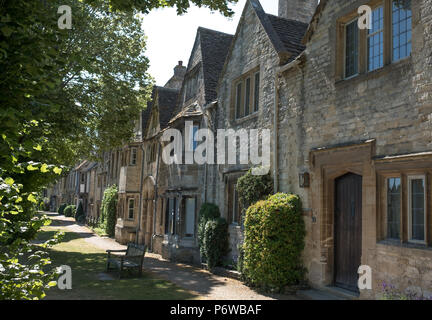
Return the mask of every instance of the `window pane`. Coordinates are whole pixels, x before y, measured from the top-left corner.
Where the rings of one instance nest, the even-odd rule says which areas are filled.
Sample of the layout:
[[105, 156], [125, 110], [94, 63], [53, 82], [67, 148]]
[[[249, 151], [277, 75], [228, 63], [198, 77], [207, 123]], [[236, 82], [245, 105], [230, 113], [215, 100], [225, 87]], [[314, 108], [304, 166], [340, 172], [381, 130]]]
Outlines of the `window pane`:
[[260, 79], [260, 75], [261, 74], [257, 73], [255, 75], [255, 81], [254, 98], [254, 110], [255, 112], [258, 111], [259, 105], [259, 93]]
[[424, 179], [413, 179], [410, 181], [411, 185], [411, 205], [410, 209], [411, 217], [411, 239], [414, 240], [424, 241], [425, 239], [424, 233], [425, 213], [424, 203], [425, 197]]
[[358, 30], [357, 19], [346, 26], [345, 52], [345, 76], [348, 77], [358, 74]]
[[368, 70], [372, 71], [377, 69], [383, 67], [383, 49], [384, 45], [383, 38], [383, 26], [384, 20], [383, 11], [383, 7], [379, 7], [372, 11], [372, 29], [368, 30], [368, 66]]
[[400, 214], [401, 192], [401, 183], [400, 178], [389, 178], [387, 186], [387, 238], [394, 239], [400, 239]]
[[411, 7], [411, 0], [394, 0], [393, 3], [392, 11], [393, 49], [393, 61], [399, 60], [409, 56], [411, 53], [411, 36], [412, 24], [411, 20], [412, 16]]
[[240, 118], [241, 116], [241, 98], [242, 84], [240, 83], [237, 84], [236, 95], [236, 118]]
[[249, 77], [246, 81], [245, 99], [245, 109], [244, 114], [245, 116], [249, 115], [250, 106], [250, 102], [251, 84], [251, 80]]
[[134, 199], [130, 199], [129, 202], [129, 219], [133, 219], [134, 215]]
[[195, 198], [186, 198], [186, 206], [185, 211], [186, 209], [185, 216], [185, 236], [192, 237], [194, 236], [195, 224]]

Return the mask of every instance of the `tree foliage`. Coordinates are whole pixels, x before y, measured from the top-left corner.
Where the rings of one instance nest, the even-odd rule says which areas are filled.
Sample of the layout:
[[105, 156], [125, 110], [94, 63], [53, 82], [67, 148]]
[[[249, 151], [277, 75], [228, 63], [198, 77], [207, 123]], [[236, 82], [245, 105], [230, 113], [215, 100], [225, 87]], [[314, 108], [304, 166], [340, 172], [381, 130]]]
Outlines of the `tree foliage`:
[[[143, 13], [147, 13], [154, 9], [166, 7], [175, 7], [178, 14], [183, 14], [189, 9], [191, 4], [193, 4], [199, 7], [206, 7], [213, 11], [218, 11], [227, 17], [232, 16], [233, 12], [228, 5], [237, 3], [239, 0], [108, 0], [110, 7], [114, 10], [124, 11], [137, 10]], [[107, 2], [103, 0], [84, 0], [88, 3], [95, 5], [99, 5], [101, 1]]]
[[[42, 298], [54, 271], [45, 275], [40, 268], [50, 262], [42, 253], [42, 248], [31, 244], [41, 226], [47, 223], [47, 218], [36, 214], [37, 198], [43, 187], [57, 179], [62, 172], [81, 158], [96, 157], [101, 151], [119, 146], [132, 137], [136, 117], [150, 95], [152, 81], [147, 73], [148, 61], [144, 54], [145, 38], [137, 11], [145, 13], [152, 9], [167, 6], [175, 6], [180, 14], [192, 3], [230, 14], [226, 3], [237, 1], [210, 0], [25, 0], [1, 1], [0, 10], [0, 285], [1, 298], [16, 299]], [[59, 30], [57, 23], [58, 16], [57, 11], [60, 5], [71, 5], [73, 17], [72, 29]]]

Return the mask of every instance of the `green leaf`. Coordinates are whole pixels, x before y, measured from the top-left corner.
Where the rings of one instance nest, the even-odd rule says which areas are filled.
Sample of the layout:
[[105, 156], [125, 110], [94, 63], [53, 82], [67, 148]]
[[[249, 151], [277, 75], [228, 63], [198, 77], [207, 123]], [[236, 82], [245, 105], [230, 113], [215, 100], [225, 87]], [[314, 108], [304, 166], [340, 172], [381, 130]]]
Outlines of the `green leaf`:
[[62, 169], [57, 167], [56, 166], [53, 170], [53, 172], [57, 174], [58, 175], [60, 175], [62, 173]]
[[32, 166], [31, 164], [27, 166], [27, 170], [29, 171], [33, 171], [40, 170], [38, 168], [33, 166], [33, 164]]
[[39, 144], [35, 147], [32, 148], [37, 151], [42, 151], [42, 148]]
[[50, 281], [48, 284], [48, 286], [53, 287], [57, 285], [57, 282], [55, 281]]
[[9, 177], [5, 179], [4, 182], [10, 186], [11, 186], [15, 183], [14, 179], [13, 179]]
[[40, 169], [42, 173], [46, 173], [49, 172], [48, 167], [48, 165], [47, 164], [43, 164]]
[[10, 37], [10, 36], [14, 31], [15, 30], [7, 26], [5, 26], [0, 29], [5, 37]]
[[30, 194], [27, 198], [27, 200], [33, 203], [37, 204], [37, 200], [33, 194]]

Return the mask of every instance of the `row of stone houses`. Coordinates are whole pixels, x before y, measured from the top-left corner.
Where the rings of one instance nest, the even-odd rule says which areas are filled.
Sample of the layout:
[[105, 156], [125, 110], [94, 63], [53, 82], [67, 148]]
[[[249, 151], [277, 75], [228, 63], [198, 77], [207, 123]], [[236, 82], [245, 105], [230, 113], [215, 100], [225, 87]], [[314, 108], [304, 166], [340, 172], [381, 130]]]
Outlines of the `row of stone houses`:
[[[216, 203], [229, 224], [231, 250], [228, 258], [236, 261], [242, 237], [241, 212], [235, 187], [237, 179], [253, 166], [250, 161], [236, 164], [220, 164], [210, 161], [204, 164], [187, 163], [199, 142], [194, 134], [199, 128], [214, 132], [219, 129], [270, 129], [270, 168], [275, 191], [299, 194], [302, 200], [307, 232], [304, 259], [310, 284], [315, 287], [334, 286], [357, 292], [358, 266], [369, 265], [372, 271], [373, 289], [361, 291], [361, 297], [370, 298], [378, 294], [383, 280], [401, 289], [427, 295], [432, 293], [432, 142], [431, 138], [432, 86], [432, 0], [426, 0], [294, 0], [279, 0], [279, 16], [266, 14], [257, 0], [247, 0], [235, 36], [199, 27], [187, 67], [176, 66], [174, 78], [163, 87], [155, 87], [151, 101], [141, 116], [136, 140], [122, 149], [108, 153], [104, 164], [83, 163], [72, 171], [78, 173], [72, 180], [82, 186], [88, 180], [98, 185], [80, 190], [79, 198], [85, 201], [89, 214], [99, 214], [101, 189], [116, 182], [119, 186], [118, 222], [116, 228], [116, 239], [121, 242], [134, 241], [147, 244], [150, 249], [172, 260], [199, 263], [196, 232], [199, 207], [205, 202]], [[182, 164], [162, 162], [162, 152], [169, 142], [162, 139], [167, 130], [179, 129], [183, 137]], [[371, 29], [358, 28], [358, 7], [368, 5], [371, 9]]]

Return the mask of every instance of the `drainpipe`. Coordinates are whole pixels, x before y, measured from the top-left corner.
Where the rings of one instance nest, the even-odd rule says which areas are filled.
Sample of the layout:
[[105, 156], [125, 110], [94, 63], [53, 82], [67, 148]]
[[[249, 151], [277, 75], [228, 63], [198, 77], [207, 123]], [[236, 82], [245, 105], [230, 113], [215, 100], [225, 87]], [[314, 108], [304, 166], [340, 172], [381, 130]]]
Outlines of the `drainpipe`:
[[136, 242], [138, 245], [139, 233], [141, 230], [142, 209], [143, 195], [142, 197], [143, 190], [144, 170], [145, 161], [144, 152], [144, 141], [141, 145], [142, 155], [141, 154], [142, 159], [141, 164], [141, 168], [140, 187], [139, 206], [138, 227], [137, 225], [136, 236]]
[[156, 234], [155, 232], [156, 230], [156, 223], [157, 209], [158, 189], [158, 184], [159, 170], [160, 158], [161, 148], [161, 144], [159, 141], [158, 146], [158, 148], [156, 166], [156, 172], [154, 189], [153, 212], [153, 227], [151, 239], [151, 250], [153, 253], [153, 246], [154, 240], [153, 240]]
[[278, 99], [279, 85], [279, 72], [277, 71], [275, 76], [274, 83], [274, 118], [273, 132], [274, 138], [274, 142], [273, 165], [274, 187], [274, 193], [278, 193], [278, 182], [279, 184], [278, 177], [278, 123], [278, 103], [279, 97]]

